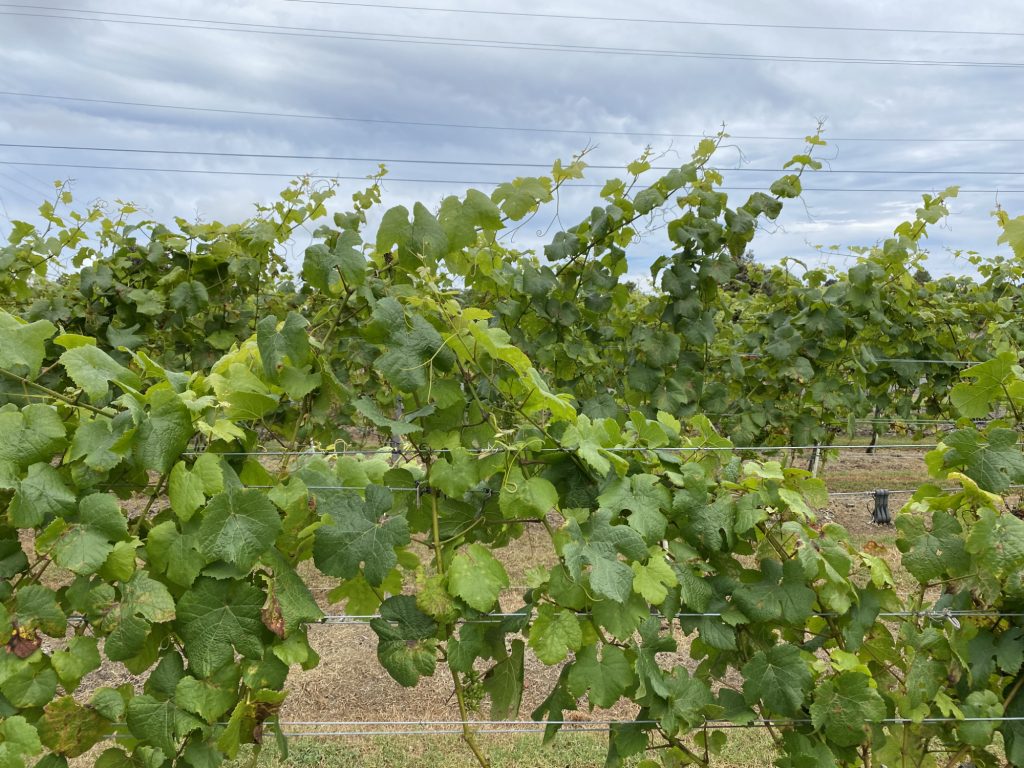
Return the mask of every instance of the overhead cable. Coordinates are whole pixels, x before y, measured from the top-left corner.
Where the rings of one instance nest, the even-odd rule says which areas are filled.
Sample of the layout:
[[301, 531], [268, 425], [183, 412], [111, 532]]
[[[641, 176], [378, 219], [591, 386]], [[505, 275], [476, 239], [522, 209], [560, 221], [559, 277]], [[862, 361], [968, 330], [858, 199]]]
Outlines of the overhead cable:
[[417, 12], [461, 14], [585, 21], [734, 28], [853, 32], [868, 33], [925, 34], [971, 36], [1022, 37], [1024, 32], [995, 30], [969, 30], [887, 27], [877, 27], [745, 22], [734, 22], [661, 18], [626, 17], [538, 12], [472, 9], [391, 4], [387, 3], [351, 2], [340, 0], [286, 0], [287, 2], [323, 5], [370, 8], [377, 10], [401, 10]]
[[[381, 33], [352, 30], [334, 30], [183, 17], [149, 15], [48, 6], [30, 6], [0, 2], [0, 7], [12, 8], [29, 7], [34, 11], [0, 11], [0, 15], [171, 28], [364, 42], [503, 50], [510, 50], [698, 60], [702, 59], [758, 62], [960, 68], [1011, 69], [1024, 68], [1024, 62], [812, 56], [705, 51], [623, 48], [553, 43]], [[67, 12], [101, 14], [109, 14], [100, 16], [71, 16]], [[37, 13], [38, 9], [52, 13]]]
[[[0, 148], [159, 155], [286, 160], [312, 160], [393, 164], [411, 164], [453, 166], [475, 166], [550, 169], [551, 163], [520, 161], [440, 159], [419, 157], [414, 158], [375, 157], [336, 155], [251, 152], [234, 152], [203, 150], [185, 150], [171, 149], [0, 142]], [[1024, 170], [852, 169], [822, 168], [814, 170], [815, 174], [912, 175], [944, 175], [1024, 176]], [[723, 173], [787, 173], [787, 168], [716, 167], [711, 169]], [[613, 164], [595, 164], [587, 163], [586, 168], [600, 170], [625, 170], [627, 163]], [[649, 170], [671, 171], [679, 168], [675, 165], [651, 165]]]
[[[511, 132], [522, 132], [593, 136], [615, 136], [665, 138], [708, 138], [708, 133], [678, 133], [644, 130], [631, 130], [575, 129], [548, 127], [417, 121], [306, 113], [263, 111], [108, 99], [14, 91], [0, 91], [0, 96], [57, 101], [220, 114], [274, 118], [347, 122], [416, 127]], [[940, 143], [1022, 143], [1024, 138], [1014, 137], [897, 137], [835, 136], [828, 139], [833, 142]], [[728, 134], [729, 138], [741, 140], [786, 141], [803, 141], [807, 136], [793, 135]]]

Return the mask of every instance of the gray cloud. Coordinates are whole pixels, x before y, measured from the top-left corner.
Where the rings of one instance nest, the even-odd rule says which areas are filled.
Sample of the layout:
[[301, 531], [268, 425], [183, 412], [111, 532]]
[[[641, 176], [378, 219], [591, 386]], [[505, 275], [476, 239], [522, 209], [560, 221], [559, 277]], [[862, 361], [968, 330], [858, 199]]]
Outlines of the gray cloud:
[[[224, 108], [418, 121], [661, 133], [713, 133], [724, 121], [730, 134], [800, 136], [813, 131], [817, 117], [828, 117], [826, 136], [1023, 138], [1024, 107], [1016, 97], [1024, 70], [708, 60], [468, 48], [284, 36], [0, 15], [0, 90]], [[242, 152], [538, 162], [567, 158], [589, 142], [598, 145], [589, 158], [596, 164], [625, 164], [641, 152], [645, 143], [687, 157], [692, 140], [463, 130], [232, 115], [0, 97], [0, 141], [8, 142]], [[806, 31], [586, 22], [420, 13], [263, 0], [257, 3], [151, 0], [141, 10], [110, 1], [81, 3], [80, 8], [328, 29], [617, 47], [781, 55], [1017, 62], [1022, 38]], [[871, 143], [838, 140], [822, 152], [832, 169], [950, 170], [950, 176], [821, 173], [807, 179], [807, 187], [878, 189], [865, 193], [807, 192], [805, 203], [789, 204], [777, 230], [760, 234], [753, 247], [760, 259], [816, 258], [812, 244], [869, 244], [887, 236], [916, 206], [919, 195], [884, 188], [939, 190], [954, 182], [973, 189], [1024, 189], [1024, 177], [965, 175], [964, 170], [1013, 171], [1019, 144], [1000, 142]], [[133, 199], [159, 217], [192, 212], [224, 220], [247, 215], [254, 201], [271, 199], [286, 179], [0, 166], [0, 199], [11, 218], [31, 218], [35, 202], [51, 178], [72, 176], [78, 198]], [[969, 7], [951, 4], [842, 3], [835, 0], [815, 4], [815, 12], [741, 0], [724, 9], [708, 2], [690, 3], [684, 11], [662, 2], [591, 3], [572, 12], [778, 23], [1002, 30], [1016, 15], [1010, 0]], [[361, 176], [374, 171], [373, 163], [172, 157], [2, 148], [0, 160]], [[988, 216], [998, 196], [966, 193], [954, 203], [949, 223], [933, 234], [931, 267], [937, 272], [969, 271], [948, 250], [995, 251], [996, 229]], [[723, 149], [721, 165], [777, 168], [802, 145], [794, 141], [734, 140], [743, 152]], [[518, 173], [514, 168], [393, 165], [392, 177], [500, 182]], [[435, 203], [460, 185], [386, 183], [388, 204]], [[591, 208], [597, 189], [573, 189], [563, 195], [560, 221], [570, 224]], [[636, 248], [631, 269], [639, 272], [668, 246], [657, 233]], [[772, 175], [739, 171], [726, 174], [729, 186], [767, 186]], [[1024, 194], [1002, 193], [997, 199], [1013, 213], [1024, 207]], [[540, 242], [535, 230], [549, 222], [539, 218], [522, 243]], [[502, 8], [530, 11], [538, 6], [515, 0]], [[587, 180], [599, 182], [612, 174], [594, 169]], [[341, 200], [359, 185], [344, 181]]]

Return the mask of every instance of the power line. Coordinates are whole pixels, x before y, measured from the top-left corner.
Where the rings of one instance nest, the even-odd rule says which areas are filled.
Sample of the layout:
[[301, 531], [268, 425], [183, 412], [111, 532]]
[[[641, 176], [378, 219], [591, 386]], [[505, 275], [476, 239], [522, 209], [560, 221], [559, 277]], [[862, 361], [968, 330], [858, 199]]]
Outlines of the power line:
[[[259, 117], [347, 122], [414, 127], [510, 132], [546, 133], [585, 136], [616, 136], [662, 138], [707, 138], [708, 133], [680, 133], [649, 131], [617, 131], [593, 129], [573, 129], [533, 126], [519, 126], [399, 120], [320, 114], [247, 110], [93, 98], [14, 91], [0, 91], [0, 96], [108, 105]], [[1000, 137], [848, 137], [838, 136], [829, 138], [834, 142], [924, 143], [1022, 143], [1024, 138]], [[805, 136], [738, 134], [729, 134], [729, 138], [741, 140], [774, 141], [803, 141]]]
[[[135, 172], [280, 178], [291, 179], [305, 177], [316, 180], [366, 181], [371, 177], [365, 176], [293, 172], [289, 173], [262, 171], [249, 171], [214, 169], [153, 167], [53, 162], [39, 162], [0, 160], [0, 165]], [[935, 193], [936, 189], [906, 188], [831, 187], [802, 187], [804, 192], [874, 194], [884, 193], [903, 194], [918, 194]], [[504, 181], [470, 179], [384, 177], [383, 182], [437, 184], [447, 184], [459, 186], [499, 186], [508, 182]], [[1024, 188], [960, 188], [957, 194], [1011, 194], [1024, 193]], [[604, 188], [602, 183], [574, 182], [565, 184], [562, 188]], [[722, 191], [746, 192], [765, 191], [763, 187], [723, 186]]]
[[[1024, 68], [1024, 62], [996, 62], [948, 60], [813, 56], [623, 48], [483, 39], [380, 33], [350, 30], [322, 30], [311, 28], [229, 21], [88, 10], [82, 9], [0, 3], [0, 7], [30, 7], [40, 10], [53, 10], [61, 13], [38, 13], [23, 11], [0, 11], [1, 15], [173, 28], [366, 42], [421, 45], [499, 50], [510, 50], [684, 59], [701, 59], [764, 62], [927, 67], [1017, 69]], [[65, 12], [108, 14], [131, 17], [123, 18], [69, 16]]]
[[286, 0], [287, 2], [354, 7], [436, 13], [445, 13], [587, 21], [735, 28], [883, 33], [1018, 37], [1024, 36], [1024, 32], [981, 30], [966, 30], [818, 25], [739, 22], [702, 21], [676, 19], [602, 16], [468, 9], [444, 7], [431, 7], [331, 0]]
[[[189, 150], [44, 144], [0, 142], [0, 147], [7, 148], [156, 155], [291, 160], [316, 160], [348, 162], [411, 164], [450, 166], [467, 166], [533, 168], [547, 169], [551, 167], [550, 163], [518, 161], [430, 159], [426, 158], [393, 158], [246, 152], [233, 152], [202, 150]], [[978, 170], [890, 169], [843, 169], [824, 168], [815, 170], [815, 174], [911, 175], [941, 175], [1024, 176], [1024, 170], [1000, 170], [996, 171]], [[712, 169], [724, 173], [785, 173], [788, 169], [782, 168], [717, 167]], [[601, 170], [624, 170], [627, 163], [615, 164], [587, 164], [587, 168]], [[651, 165], [650, 170], [668, 171], [676, 170], [679, 166], [667, 165]]]

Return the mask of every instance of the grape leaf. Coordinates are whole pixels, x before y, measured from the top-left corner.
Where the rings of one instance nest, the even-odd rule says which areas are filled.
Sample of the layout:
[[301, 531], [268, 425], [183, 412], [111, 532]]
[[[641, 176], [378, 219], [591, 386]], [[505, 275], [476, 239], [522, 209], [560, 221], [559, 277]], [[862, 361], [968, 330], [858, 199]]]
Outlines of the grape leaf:
[[80, 636], [70, 638], [67, 650], [56, 651], [51, 654], [50, 661], [57, 674], [64, 689], [70, 692], [74, 691], [83, 677], [101, 666], [101, 660], [97, 645], [97, 641], [94, 637]]
[[598, 498], [601, 510], [607, 510], [617, 515], [627, 511], [627, 524], [639, 533], [649, 545], [664, 538], [667, 522], [662, 510], [668, 509], [671, 503], [671, 494], [656, 475], [636, 474], [614, 480]]
[[33, 402], [19, 411], [0, 410], [0, 463], [9, 462], [22, 469], [38, 462], [48, 462], [50, 458], [61, 451], [67, 444], [65, 427], [56, 410], [51, 406]]
[[53, 701], [46, 705], [43, 715], [38, 724], [40, 740], [53, 752], [69, 758], [77, 757], [85, 753], [102, 740], [112, 730], [113, 724], [90, 708], [79, 705], [72, 696], [64, 696]]
[[797, 717], [802, 708], [805, 694], [811, 689], [812, 681], [808, 665], [801, 657], [799, 649], [791, 645], [778, 645], [759, 651], [742, 667], [744, 699], [752, 706], [760, 701], [772, 712], [791, 717]]
[[234, 686], [217, 684], [185, 675], [178, 681], [174, 694], [174, 703], [183, 710], [200, 716], [208, 723], [215, 723], [223, 715], [235, 706], [238, 699], [238, 679], [236, 674]]
[[1013, 484], [1024, 483], [1024, 455], [1018, 445], [1018, 432], [1012, 429], [996, 428], [984, 434], [974, 429], [958, 429], [946, 435], [942, 441], [949, 449], [943, 456], [943, 465], [948, 468], [959, 467], [984, 490], [995, 493], [1003, 493]]
[[518, 468], [514, 468], [507, 476], [499, 496], [499, 505], [504, 518], [544, 518], [554, 509], [558, 508], [558, 494], [553, 484], [544, 478], [536, 476], [526, 479]]
[[630, 564], [633, 574], [632, 590], [639, 594], [649, 603], [653, 605], [661, 605], [667, 597], [669, 588], [677, 586], [678, 582], [675, 572], [666, 559], [665, 554], [660, 548], [650, 547], [647, 563], [642, 564], [635, 561]]
[[60, 356], [59, 361], [65, 368], [70, 378], [94, 401], [107, 397], [110, 382], [121, 382], [137, 390], [141, 382], [136, 375], [118, 363], [105, 352], [95, 346], [87, 345], [69, 349]]
[[25, 323], [7, 312], [0, 309], [0, 368], [26, 374], [32, 378], [38, 375], [45, 353], [46, 341], [56, 333], [56, 327], [47, 320], [40, 320], [30, 323]]
[[529, 631], [529, 645], [534, 651], [538, 659], [549, 666], [556, 664], [564, 660], [570, 651], [578, 650], [582, 644], [583, 636], [578, 617], [573, 612], [545, 604], [539, 608], [534, 622]]
[[414, 596], [401, 595], [388, 598], [380, 606], [380, 617], [371, 621], [371, 627], [378, 636], [378, 658], [382, 665], [395, 680], [405, 687], [414, 687], [422, 676], [429, 676], [434, 673], [437, 659], [437, 625], [433, 619], [418, 609]]
[[617, 557], [620, 553], [632, 561], [643, 561], [649, 556], [643, 537], [628, 525], [611, 525], [613, 514], [611, 510], [600, 510], [581, 526], [573, 519], [566, 524], [571, 541], [564, 546], [563, 553], [566, 565], [574, 580], [582, 578], [586, 566], [591, 566], [590, 585], [597, 595], [622, 603], [631, 595], [634, 575], [632, 569]]
[[250, 572], [260, 556], [272, 547], [277, 536], [283, 528], [278, 511], [265, 495], [257, 490], [231, 488], [211, 499], [202, 515], [202, 520], [198, 534], [200, 551], [210, 560], [221, 560], [236, 567], [239, 574]]
[[203, 725], [201, 721], [181, 709], [171, 700], [161, 701], [144, 694], [131, 698], [127, 706], [126, 722], [131, 733], [141, 740], [159, 749], [166, 755], [175, 755], [178, 750], [178, 739], [194, 731], [202, 730]]
[[509, 650], [484, 676], [483, 687], [491, 699], [491, 719], [499, 721], [517, 717], [522, 699], [524, 683], [524, 657], [525, 645], [522, 640], [513, 640]]
[[0, 763], [6, 768], [24, 768], [26, 758], [39, 754], [43, 750], [37, 731], [21, 715], [13, 715], [0, 720]]
[[570, 668], [567, 683], [569, 692], [577, 698], [587, 693], [591, 707], [607, 708], [612, 706], [634, 686], [636, 679], [632, 665], [624, 650], [612, 645], [603, 645], [600, 660], [598, 657], [596, 644], [584, 648], [576, 654], [575, 660]]
[[885, 704], [878, 692], [870, 686], [870, 678], [861, 672], [847, 671], [827, 680], [815, 689], [814, 700], [809, 709], [814, 729], [822, 731], [829, 740], [842, 747], [848, 747], [860, 744], [869, 736], [871, 723], [879, 721], [886, 716]]
[[77, 498], [64, 482], [59, 472], [47, 463], [37, 463], [29, 466], [27, 476], [20, 482], [8, 509], [8, 514], [12, 525], [17, 528], [29, 528], [39, 526], [48, 516], [63, 517], [73, 512]]
[[456, 555], [453, 559], [448, 572], [449, 590], [453, 595], [460, 598], [477, 611], [485, 612], [493, 608], [502, 589], [509, 586], [508, 576], [503, 566], [493, 557], [488, 549], [479, 543], [474, 543]]
[[187, 408], [175, 392], [159, 388], [150, 395], [151, 406], [138, 428], [137, 437], [137, 451], [144, 467], [165, 474], [169, 472], [180, 455], [186, 448], [194, 433], [192, 418]]
[[263, 653], [261, 611], [265, 598], [261, 591], [247, 583], [202, 578], [178, 601], [176, 626], [185, 642], [185, 650], [191, 666], [201, 677], [208, 677], [224, 665], [234, 661], [236, 651], [246, 658], [259, 659]]
[[365, 501], [352, 491], [316, 491], [317, 509], [327, 516], [326, 523], [316, 530], [313, 551], [314, 561], [318, 569], [328, 575], [349, 579], [359, 573], [361, 564], [367, 581], [371, 586], [379, 586], [398, 561], [395, 549], [410, 543], [408, 524], [404, 515], [391, 515], [392, 497], [390, 491], [379, 486], [367, 486]]

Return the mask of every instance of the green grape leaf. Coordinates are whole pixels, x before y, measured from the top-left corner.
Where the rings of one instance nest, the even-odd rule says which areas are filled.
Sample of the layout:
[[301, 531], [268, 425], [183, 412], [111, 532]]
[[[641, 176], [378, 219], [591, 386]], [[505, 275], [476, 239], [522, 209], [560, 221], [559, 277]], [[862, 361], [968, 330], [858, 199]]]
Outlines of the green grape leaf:
[[138, 390], [141, 382], [135, 374], [118, 363], [106, 353], [95, 346], [87, 345], [69, 349], [60, 356], [59, 360], [74, 383], [80, 388], [94, 401], [107, 397], [110, 382], [119, 382]]
[[635, 561], [630, 564], [633, 574], [632, 589], [652, 605], [661, 605], [667, 597], [669, 588], [679, 585], [675, 572], [667, 560], [664, 552], [656, 547], [650, 547], [647, 563], [642, 564]]
[[31, 628], [37, 627], [52, 637], [63, 637], [67, 627], [67, 618], [57, 603], [56, 595], [52, 590], [40, 585], [29, 585], [20, 588], [16, 593], [14, 614], [17, 618], [19, 626]]
[[524, 688], [524, 657], [525, 645], [522, 640], [513, 640], [510, 646], [510, 652], [505, 654], [484, 676], [483, 685], [484, 689], [491, 699], [491, 719], [498, 721], [514, 718], [518, 716]]
[[984, 490], [995, 493], [1003, 493], [1013, 484], [1024, 483], [1024, 455], [1018, 445], [1018, 432], [1011, 429], [997, 428], [983, 434], [974, 429], [958, 429], [946, 435], [942, 441], [949, 449], [943, 456], [943, 465], [948, 468], [963, 468], [964, 473], [973, 480]]
[[518, 468], [514, 468], [507, 476], [502, 486], [499, 498], [499, 506], [504, 517], [508, 519], [525, 518], [545, 518], [549, 512], [558, 508], [558, 493], [553, 484], [544, 478], [536, 476], [526, 479]]
[[405, 687], [415, 686], [421, 677], [434, 675], [437, 659], [436, 622], [417, 607], [415, 598], [407, 594], [387, 598], [380, 606], [380, 618], [371, 620], [371, 627], [378, 636], [378, 660], [395, 680]]
[[776, 645], [765, 651], [760, 649], [742, 669], [744, 698], [750, 706], [762, 701], [771, 712], [791, 717], [797, 717], [802, 709], [805, 695], [811, 689], [812, 680], [808, 664], [801, 656], [799, 649], [791, 645]]
[[64, 517], [70, 515], [74, 510], [77, 498], [73, 491], [67, 487], [58, 471], [47, 463], [37, 463], [30, 466], [26, 477], [19, 483], [9, 507], [8, 514], [12, 526], [19, 528], [29, 528], [39, 526], [48, 517]]
[[149, 577], [144, 570], [134, 572], [131, 579], [121, 584], [121, 600], [117, 609], [108, 615], [105, 624], [112, 627], [105, 643], [105, 653], [111, 660], [126, 661], [143, 651], [152, 624], [172, 621], [175, 617], [175, 602], [165, 586], [160, 582]]
[[114, 547], [102, 533], [88, 526], [74, 525], [63, 534], [53, 547], [53, 558], [57, 564], [77, 574], [91, 574], [96, 572], [104, 563]]
[[46, 320], [40, 320], [30, 323], [26, 323], [0, 309], [0, 367], [18, 373], [26, 373], [31, 379], [38, 375], [45, 353], [46, 342], [57, 332], [56, 326]]
[[180, 531], [174, 521], [169, 520], [155, 526], [150, 530], [146, 543], [146, 548], [152, 567], [159, 573], [165, 574], [170, 581], [182, 587], [190, 587], [207, 562], [199, 550], [198, 524], [187, 525], [185, 532]]
[[427, 385], [427, 374], [431, 367], [444, 369], [452, 365], [452, 354], [435, 328], [421, 316], [413, 315], [410, 319], [410, 328], [392, 329], [390, 341], [385, 352], [374, 361], [373, 366], [394, 388], [405, 392], [415, 392]]
[[106, 472], [117, 466], [126, 456], [130, 447], [122, 438], [132, 430], [131, 413], [125, 412], [111, 420], [103, 417], [98, 417], [90, 421], [81, 422], [72, 439], [68, 455], [71, 460], [84, 460], [85, 465], [98, 472]]
[[138, 428], [137, 437], [137, 448], [140, 459], [144, 467], [164, 474], [169, 472], [180, 455], [186, 448], [194, 433], [192, 418], [186, 406], [173, 391], [159, 389], [151, 394], [151, 407]]
[[309, 334], [307, 330], [308, 322], [300, 315], [294, 312], [289, 312], [284, 321], [279, 323], [276, 317], [270, 314], [257, 324], [257, 343], [264, 372], [273, 381], [287, 365], [300, 368], [310, 363]]
[[549, 202], [552, 198], [551, 179], [544, 177], [525, 177], [501, 184], [495, 189], [491, 196], [491, 201], [496, 204], [507, 217], [514, 221], [518, 221], [526, 216], [541, 203]]
[[432, 487], [436, 488], [450, 498], [461, 499], [468, 491], [479, 483], [481, 479], [480, 474], [481, 463], [478, 457], [461, 448], [454, 448], [445, 456], [440, 458], [431, 465], [429, 475], [429, 481]]
[[235, 566], [240, 574], [249, 572], [262, 554], [271, 548], [282, 529], [282, 524], [278, 511], [265, 495], [258, 490], [230, 488], [212, 498], [202, 514], [201, 524], [198, 533], [200, 550], [208, 560], [220, 560]]
[[[381, 603], [381, 598], [366, 580], [362, 573], [358, 573], [355, 577], [344, 581], [328, 593], [328, 600], [332, 603], [338, 603], [345, 600], [345, 612], [351, 615], [365, 616], [375, 614]], [[402, 590], [402, 580], [401, 573], [398, 569], [394, 569], [387, 574], [380, 586], [380, 591], [384, 593], [399, 594]]]
[[901, 535], [896, 543], [903, 554], [902, 561], [904, 567], [922, 584], [941, 578], [945, 573], [959, 574], [969, 567], [970, 561], [962, 536], [962, 528], [955, 516], [941, 510], [936, 510], [932, 513], [931, 530], [926, 529], [924, 519], [911, 515], [899, 515], [894, 522]]
[[999, 725], [999, 718], [1004, 716], [1003, 704], [998, 695], [992, 690], [972, 691], [967, 697], [962, 710], [965, 718], [977, 718], [973, 721], [969, 720], [965, 722], [957, 724], [957, 734], [960, 740], [966, 745], [982, 748], [991, 744], [995, 730]]
[[605, 708], [613, 706], [623, 695], [627, 695], [636, 682], [633, 666], [624, 650], [612, 645], [603, 645], [600, 660], [598, 657], [596, 644], [584, 648], [576, 654], [575, 660], [570, 668], [567, 683], [569, 692], [577, 698], [586, 694], [592, 707]]
[[669, 509], [671, 502], [671, 494], [656, 475], [640, 474], [616, 479], [605, 490], [598, 498], [601, 510], [608, 510], [615, 514], [628, 513], [627, 523], [642, 536], [649, 545], [664, 538], [667, 522], [662, 510]]
[[25, 406], [21, 411], [7, 411], [0, 408], [0, 464], [8, 462], [22, 469], [39, 462], [48, 463], [52, 457], [62, 451], [67, 444], [65, 426], [56, 410], [52, 406], [36, 403]]
[[816, 730], [822, 731], [829, 740], [842, 747], [850, 747], [862, 743], [870, 734], [870, 723], [879, 721], [886, 716], [885, 704], [878, 692], [870, 686], [870, 678], [862, 673], [847, 670], [823, 682], [815, 689], [814, 700], [809, 709], [813, 725]]
[[188, 469], [184, 462], [179, 461], [174, 466], [170, 474], [168, 482], [168, 498], [172, 509], [181, 520], [187, 522], [198, 509], [204, 504], [206, 499], [202, 479]]
[[627, 525], [611, 525], [613, 514], [610, 510], [600, 510], [581, 526], [574, 519], [567, 523], [570, 540], [564, 547], [563, 553], [566, 565], [573, 579], [578, 580], [582, 578], [586, 565], [591, 567], [589, 574], [591, 587], [597, 595], [622, 603], [626, 601], [632, 592], [634, 574], [630, 566], [618, 559], [619, 553], [632, 561], [645, 561], [648, 556], [647, 547], [641, 535]]
[[199, 314], [201, 310], [209, 304], [209, 294], [205, 285], [201, 282], [193, 280], [180, 283], [169, 293], [169, 303], [173, 309], [181, 310], [187, 317], [193, 317]]
[[130, 698], [127, 707], [126, 722], [131, 733], [142, 741], [159, 749], [166, 755], [175, 755], [178, 750], [178, 739], [194, 731], [202, 730], [203, 725], [201, 721], [180, 709], [172, 700], [161, 701], [145, 694]]
[[325, 524], [316, 530], [313, 551], [314, 562], [319, 570], [328, 575], [348, 579], [358, 575], [361, 564], [367, 582], [373, 586], [379, 586], [398, 561], [395, 549], [406, 545], [411, 541], [405, 516], [391, 514], [393, 498], [389, 490], [372, 484], [365, 491], [365, 500], [351, 491], [316, 491], [317, 509], [326, 516]]
[[950, 392], [950, 399], [961, 415], [968, 418], [985, 418], [989, 416], [997, 402], [1003, 395], [1003, 387], [1012, 376], [1014, 367], [1017, 363], [1016, 354], [1009, 352], [1005, 352], [983, 363], [969, 367], [960, 374], [961, 378], [971, 380], [961, 382], [955, 385]]
[[651, 708], [651, 712], [660, 722], [667, 734], [674, 735], [699, 725], [705, 720], [705, 709], [715, 703], [712, 694], [706, 683], [699, 679], [692, 677], [684, 667], [678, 666], [673, 669], [672, 674], [666, 677], [667, 696], [664, 702], [658, 701]]
[[452, 595], [460, 598], [477, 611], [484, 612], [491, 610], [497, 602], [502, 589], [509, 586], [509, 579], [505, 569], [482, 544], [473, 543], [453, 558], [448, 572], [449, 590]]
[[362, 243], [358, 233], [352, 230], [344, 230], [338, 234], [334, 247], [329, 249], [325, 244], [317, 243], [306, 249], [302, 269], [302, 278], [311, 288], [336, 296], [341, 295], [345, 285], [351, 290], [365, 283], [366, 260], [359, 248]]
[[71, 692], [75, 690], [83, 676], [101, 667], [101, 661], [96, 638], [85, 636], [76, 636], [68, 640], [68, 649], [53, 652], [50, 658], [51, 664], [57, 673], [61, 684], [65, 690]]
[[40, 669], [29, 666], [23, 666], [15, 673], [0, 682], [0, 692], [14, 707], [23, 708], [42, 707], [54, 698], [58, 683], [57, 675], [52, 668], [47, 667]]
[[25, 768], [25, 759], [39, 754], [43, 747], [36, 729], [23, 717], [19, 715], [13, 715], [0, 720], [0, 764], [7, 768]]
[[263, 653], [261, 609], [265, 601], [263, 593], [248, 583], [201, 578], [178, 602], [176, 625], [185, 643], [185, 651], [191, 666], [199, 676], [208, 677], [226, 664], [233, 663], [236, 651], [248, 659], [259, 659]]
[[561, 723], [565, 721], [564, 712], [576, 710], [577, 706], [577, 699], [568, 692], [567, 678], [570, 672], [570, 666], [564, 666], [555, 685], [549, 694], [530, 715], [534, 721], [548, 720], [552, 722], [545, 727], [544, 736], [545, 745], [552, 740], [561, 728]]
[[529, 645], [534, 651], [537, 658], [545, 664], [551, 666], [564, 660], [570, 651], [578, 650], [582, 645], [583, 637], [579, 619], [574, 612], [558, 608], [546, 604], [539, 607], [535, 621], [529, 630]]
[[123, 718], [125, 712], [126, 702], [121, 690], [108, 687], [101, 687], [94, 692], [90, 699], [90, 705], [95, 711], [108, 720], [116, 722]]
[[184, 676], [178, 682], [174, 692], [174, 703], [183, 710], [197, 715], [207, 722], [212, 724], [234, 707], [238, 699], [237, 675], [234, 685], [219, 685], [206, 681], [202, 681], [190, 676]]

